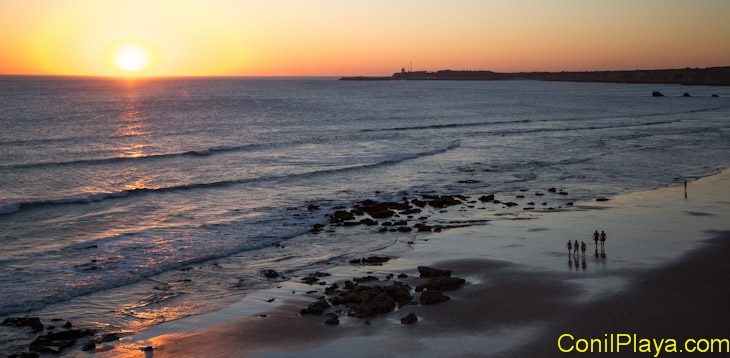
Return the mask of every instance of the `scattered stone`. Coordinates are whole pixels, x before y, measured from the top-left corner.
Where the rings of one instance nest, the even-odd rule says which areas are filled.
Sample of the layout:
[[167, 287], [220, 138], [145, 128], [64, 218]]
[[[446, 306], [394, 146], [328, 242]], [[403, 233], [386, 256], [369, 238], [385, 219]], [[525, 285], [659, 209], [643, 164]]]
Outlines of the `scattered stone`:
[[402, 227], [398, 227], [397, 230], [399, 232], [411, 232], [412, 230], [413, 229], [409, 227], [405, 227], [401, 226]]
[[153, 347], [152, 346], [148, 346], [141, 349], [141, 350], [145, 352], [149, 352], [153, 351]]
[[309, 204], [307, 207], [308, 212], [309, 211], [313, 211], [318, 210], [321, 208], [318, 206], [313, 204]]
[[572, 206], [575, 204], [572, 202], [568, 202], [564, 205], [568, 206]]
[[431, 278], [438, 277], [450, 277], [452, 272], [451, 270], [434, 268], [423, 266], [418, 266], [418, 273], [419, 271], [421, 277]]
[[691, 97], [689, 93], [685, 92], [682, 96], [683, 97]]
[[556, 188], [555, 189], [554, 187], [547, 190], [549, 192], [555, 193], [557, 191]]
[[367, 218], [360, 220], [359, 223], [362, 224], [369, 226], [373, 226], [378, 225], [378, 222], [374, 220]]
[[304, 315], [305, 314], [322, 315], [325, 309], [330, 307], [326, 300], [322, 299], [319, 300], [308, 305], [307, 308], [300, 310], [300, 314]]
[[269, 269], [263, 271], [263, 275], [267, 278], [275, 278], [279, 277], [279, 272], [278, 274], [275, 270]]
[[403, 279], [408, 277], [409, 276], [403, 273], [402, 273], [397, 276], [399, 279]]
[[102, 343], [115, 341], [120, 339], [121, 338], [121, 334], [117, 333], [108, 333], [110, 334], [105, 334], [101, 339], [101, 341]]
[[316, 283], [320, 280], [316, 277], [312, 276], [307, 276], [309, 277], [302, 278], [301, 281], [307, 284], [312, 285], [315, 283]]
[[419, 298], [420, 304], [425, 305], [432, 305], [436, 304], [450, 300], [450, 297], [444, 295], [438, 291], [427, 291], [422, 292]]
[[609, 199], [604, 197], [600, 197], [595, 200], [601, 202], [609, 201]]
[[362, 283], [366, 282], [379, 281], [379, 280], [377, 277], [373, 276], [363, 276], [365, 277], [357, 278], [353, 278], [353, 281], [357, 283]]
[[536, 192], [535, 195], [538, 196], [544, 196], [545, 194], [540, 192]]
[[534, 207], [524, 207], [523, 210], [527, 211], [532, 210], [534, 210]]
[[18, 327], [29, 327], [32, 329], [32, 333], [36, 333], [42, 331], [44, 327], [39, 318], [37, 317], [29, 317], [27, 318], [7, 318], [1, 323], [3, 326]]
[[716, 94], [712, 94], [711, 97], [716, 98], [718, 98], [720, 96]]
[[525, 198], [525, 195], [516, 195], [516, 198]]
[[458, 181], [458, 183], [470, 184], [474, 184], [481, 183], [481, 181], [477, 180], [473, 180], [469, 179], [471, 180], [466, 180]]
[[410, 313], [402, 318], [401, 319], [401, 323], [404, 324], [412, 324], [417, 322], [418, 320], [417, 316], [413, 313]]
[[94, 350], [96, 347], [96, 345], [94, 341], [90, 340], [82, 346], [82, 351], [87, 351]]
[[92, 330], [86, 329], [82, 330], [74, 329], [65, 331], [49, 333], [45, 335], [37, 337], [30, 345], [30, 350], [35, 352], [57, 354], [65, 349], [73, 346], [80, 337], [92, 336], [96, 333]]
[[461, 285], [465, 283], [464, 279], [456, 277], [439, 276], [433, 278], [426, 283], [426, 288], [430, 291], [447, 291], [454, 290], [458, 289]]
[[19, 358], [39, 358], [39, 354], [34, 352], [24, 352], [17, 356]]
[[662, 97], [664, 96], [661, 92], [657, 91], [653, 91], [655, 92], [652, 92], [652, 96], [655, 97]]
[[511, 202], [502, 203], [508, 207], [518, 206], [517, 205], [519, 204], [512, 202]]
[[527, 205], [535, 205], [535, 203], [533, 202], [528, 202]]
[[326, 320], [323, 322], [327, 325], [337, 325], [340, 323], [337, 315], [333, 313], [330, 313], [329, 315], [330, 317]]
[[375, 265], [384, 263], [389, 261], [390, 259], [389, 257], [371, 256], [371, 257], [359, 259], [350, 260], [349, 263], [354, 264], [368, 264]]

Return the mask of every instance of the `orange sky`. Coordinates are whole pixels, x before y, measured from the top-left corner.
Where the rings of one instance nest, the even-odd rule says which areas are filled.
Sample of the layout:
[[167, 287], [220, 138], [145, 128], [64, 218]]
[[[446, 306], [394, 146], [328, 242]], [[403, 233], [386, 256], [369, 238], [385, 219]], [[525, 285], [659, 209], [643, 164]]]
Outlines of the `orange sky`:
[[389, 75], [412, 61], [415, 70], [463, 69], [467, 70], [530, 71], [637, 69], [730, 66], [730, 0], [521, 0], [499, 1], [481, 0], [421, 1], [389, 0], [289, 0], [0, 0], [0, 74], [129, 75], [115, 64], [115, 52], [121, 45], [132, 44], [146, 48], [146, 66], [132, 75], [156, 76], [241, 75], [247, 76], [368, 75]]

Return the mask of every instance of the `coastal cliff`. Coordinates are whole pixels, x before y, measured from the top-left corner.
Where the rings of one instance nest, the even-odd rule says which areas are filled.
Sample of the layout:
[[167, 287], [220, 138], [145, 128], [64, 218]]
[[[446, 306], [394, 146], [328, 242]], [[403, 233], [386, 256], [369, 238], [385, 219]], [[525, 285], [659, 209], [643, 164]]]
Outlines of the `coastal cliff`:
[[431, 80], [486, 81], [525, 80], [550, 81], [584, 82], [629, 83], [649, 83], [695, 85], [710, 85], [723, 86], [730, 85], [730, 66], [726, 67], [715, 67], [702, 69], [696, 68], [652, 70], [608, 71], [574, 72], [536, 72], [502, 73], [487, 71], [460, 71], [444, 70], [433, 72], [420, 71], [414, 72], [403, 72], [395, 73], [389, 77], [343, 77], [339, 80], [360, 81], [401, 80]]

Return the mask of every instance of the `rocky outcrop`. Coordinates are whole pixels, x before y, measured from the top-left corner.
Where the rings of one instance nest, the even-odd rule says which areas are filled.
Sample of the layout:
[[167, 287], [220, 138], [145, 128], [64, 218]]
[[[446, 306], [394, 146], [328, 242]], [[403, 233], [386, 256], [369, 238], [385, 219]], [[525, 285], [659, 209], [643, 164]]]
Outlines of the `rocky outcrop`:
[[41, 331], [45, 328], [38, 317], [29, 317], [27, 318], [7, 318], [1, 323], [3, 326], [18, 327], [31, 327], [33, 334]]
[[401, 318], [401, 324], [413, 324], [417, 322], [418, 321], [418, 317], [413, 313], [409, 313], [409, 314]]

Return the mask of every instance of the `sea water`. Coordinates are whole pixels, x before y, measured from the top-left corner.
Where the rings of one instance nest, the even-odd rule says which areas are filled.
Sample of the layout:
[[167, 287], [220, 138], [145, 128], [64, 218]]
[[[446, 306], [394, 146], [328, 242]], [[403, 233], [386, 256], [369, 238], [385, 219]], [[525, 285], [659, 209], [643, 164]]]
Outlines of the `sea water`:
[[[135, 331], [157, 323], [222, 307], [269, 283], [260, 272], [272, 268], [287, 275], [319, 264], [345, 261], [394, 244], [411, 234], [376, 234], [376, 228], [308, 234], [313, 224], [326, 222], [326, 212], [365, 199], [385, 200], [418, 193], [478, 195], [555, 187], [569, 191], [569, 196], [550, 198], [549, 207], [626, 192], [673, 185], [715, 173], [730, 165], [730, 88], [697, 86], [538, 82], [367, 81], [363, 82], [338, 81], [334, 78], [185, 78], [127, 79], [55, 77], [0, 77], [0, 317], [26, 315], [59, 318], [106, 331]], [[667, 97], [652, 98], [653, 90], [661, 90]]]

